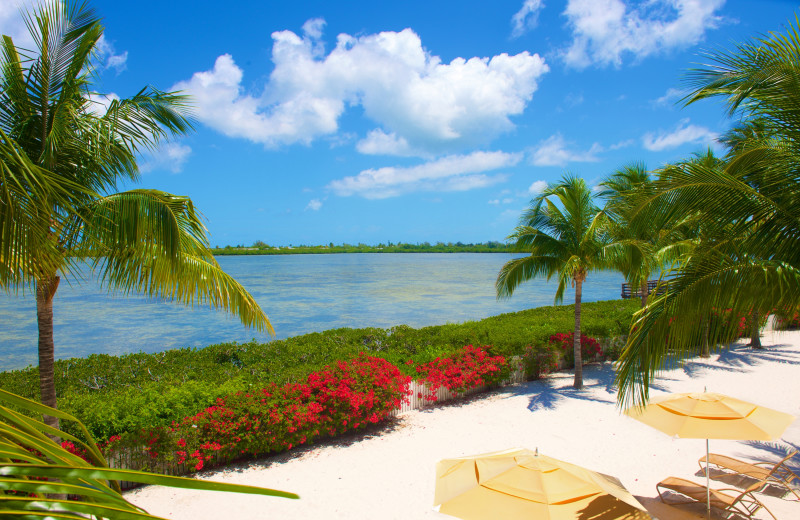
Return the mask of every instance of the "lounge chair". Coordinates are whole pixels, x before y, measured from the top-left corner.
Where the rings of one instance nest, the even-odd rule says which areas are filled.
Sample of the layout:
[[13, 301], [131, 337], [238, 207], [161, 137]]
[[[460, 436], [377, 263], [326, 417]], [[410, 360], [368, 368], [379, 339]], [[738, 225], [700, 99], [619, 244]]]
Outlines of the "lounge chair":
[[[773, 513], [752, 494], [763, 486], [760, 482], [751, 486], [743, 492], [741, 490], [729, 489], [710, 490], [711, 507], [717, 508], [723, 512], [725, 518], [730, 518], [736, 515], [749, 519], [753, 519], [756, 512], [762, 508], [774, 519], [778, 520]], [[675, 477], [669, 477], [656, 485], [661, 501], [668, 504], [678, 504], [699, 503], [706, 504], [707, 494], [707, 488], [700, 484], [687, 480]], [[664, 500], [663, 490], [669, 490], [684, 496], [685, 500], [678, 499]], [[737, 495], [730, 495], [722, 491], [734, 491]]]
[[[786, 461], [796, 454], [798, 450], [793, 450], [777, 463], [769, 462], [762, 462], [752, 463], [744, 462], [728, 456], [716, 454], [710, 454], [708, 458], [708, 464], [760, 481], [762, 489], [769, 485], [775, 485], [792, 493], [800, 500], [800, 492], [789, 484], [796, 479], [800, 485], [800, 477], [786, 466]], [[705, 472], [706, 457], [702, 456], [698, 462], [701, 468]]]

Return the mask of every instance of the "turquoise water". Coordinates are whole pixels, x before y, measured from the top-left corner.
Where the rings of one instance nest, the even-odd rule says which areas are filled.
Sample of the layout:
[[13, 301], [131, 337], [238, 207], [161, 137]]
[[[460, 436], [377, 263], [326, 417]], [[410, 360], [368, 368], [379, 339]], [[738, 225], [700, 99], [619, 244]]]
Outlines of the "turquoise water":
[[[493, 283], [501, 266], [513, 256], [509, 254], [355, 254], [256, 256], [225, 256], [217, 258], [224, 269], [237, 279], [255, 298], [270, 318], [279, 338], [343, 327], [388, 327], [405, 324], [415, 327], [482, 319], [489, 316], [553, 304], [556, 283], [534, 280], [522, 285], [510, 300], [496, 301]], [[189, 308], [170, 302], [158, 301], [134, 295], [126, 297], [104, 291], [92, 279], [79, 283], [63, 280], [54, 301], [56, 356], [60, 358], [84, 356], [94, 353], [121, 354], [140, 351], [151, 352], [183, 347], [199, 347], [222, 342], [267, 338], [245, 328], [235, 319], [221, 312], [202, 307]], [[14, 296], [0, 294], [0, 371], [36, 364], [37, 340], [34, 295]], [[618, 273], [590, 273], [584, 288], [583, 301], [619, 299], [622, 276]], [[574, 293], [570, 290], [565, 295], [565, 304], [574, 302]]]

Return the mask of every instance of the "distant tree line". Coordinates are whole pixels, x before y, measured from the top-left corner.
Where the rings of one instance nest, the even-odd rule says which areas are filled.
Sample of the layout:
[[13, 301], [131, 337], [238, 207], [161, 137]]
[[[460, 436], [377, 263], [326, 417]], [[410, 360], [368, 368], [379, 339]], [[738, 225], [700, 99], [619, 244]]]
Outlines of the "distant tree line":
[[345, 243], [337, 245], [330, 243], [326, 245], [306, 245], [272, 246], [258, 239], [249, 247], [241, 244], [233, 246], [229, 245], [222, 247], [217, 246], [211, 249], [214, 255], [264, 255], [287, 254], [329, 254], [352, 253], [461, 253], [465, 252], [482, 253], [508, 253], [512, 252], [510, 245], [501, 242], [491, 241], [483, 243], [443, 242], [437, 242], [433, 244], [426, 242], [413, 244], [400, 242], [396, 243], [389, 242], [372, 245], [360, 243], [356, 245]]

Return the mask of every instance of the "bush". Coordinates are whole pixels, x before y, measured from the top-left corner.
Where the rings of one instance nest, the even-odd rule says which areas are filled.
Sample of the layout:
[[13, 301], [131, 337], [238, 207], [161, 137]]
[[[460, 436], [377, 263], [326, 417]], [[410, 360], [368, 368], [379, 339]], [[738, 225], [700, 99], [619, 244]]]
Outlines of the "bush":
[[800, 328], [800, 313], [796, 312], [790, 313], [782, 312], [780, 313], [776, 313], [776, 323], [775, 325], [777, 329], [786, 330], [795, 330]]
[[[568, 333], [559, 333], [550, 337], [549, 342], [560, 350], [563, 359], [567, 368], [574, 368], [575, 364], [574, 345], [574, 332]], [[602, 350], [597, 339], [590, 337], [585, 334], [581, 334], [580, 342], [581, 348], [581, 356], [584, 363], [595, 359], [602, 354]]]
[[606, 338], [605, 342], [605, 346], [602, 346], [603, 356], [606, 361], [615, 361], [619, 359], [627, 341], [627, 336], [617, 336], [612, 338]]
[[258, 391], [242, 392], [216, 399], [214, 405], [165, 427], [151, 428], [123, 436], [113, 449], [135, 449], [142, 446], [153, 461], [170, 461], [191, 465], [191, 469], [200, 470], [210, 463], [218, 464], [236, 459], [283, 451], [311, 442], [322, 436], [339, 434], [382, 421], [407, 398], [407, 386], [410, 379], [385, 360], [361, 354], [356, 359], [338, 362], [308, 376], [304, 383], [291, 383], [281, 386], [273, 383]]
[[[487, 346], [482, 348], [467, 345], [458, 352], [444, 358], [437, 358], [433, 361], [415, 366], [419, 381], [427, 386], [427, 392], [424, 396], [425, 400], [436, 401], [438, 389], [443, 387], [454, 392], [461, 392], [482, 386], [496, 385], [510, 377], [510, 365], [504, 356], [500, 355], [491, 356], [489, 352], [491, 347]], [[406, 364], [414, 363], [411, 361]]]
[[553, 345], [548, 343], [544, 345], [527, 346], [525, 351], [521, 358], [522, 366], [527, 380], [535, 380], [539, 379], [543, 376], [554, 371], [558, 368], [558, 362], [561, 357], [561, 351]]

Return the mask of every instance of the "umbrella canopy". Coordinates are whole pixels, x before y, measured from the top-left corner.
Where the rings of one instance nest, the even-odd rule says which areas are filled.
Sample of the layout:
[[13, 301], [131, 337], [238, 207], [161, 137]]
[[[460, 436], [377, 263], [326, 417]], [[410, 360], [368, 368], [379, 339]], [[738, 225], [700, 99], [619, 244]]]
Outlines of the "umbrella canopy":
[[[701, 393], [678, 393], [651, 400], [646, 406], [629, 408], [624, 412], [629, 416], [667, 434], [683, 438], [706, 439], [706, 460], [708, 461], [709, 449], [708, 439], [747, 440], [776, 440], [796, 418], [789, 414], [743, 401], [726, 395], [710, 392]], [[708, 462], [706, 468], [707, 508], [707, 515], [710, 519], [710, 495]]]
[[614, 478], [524, 449], [512, 449], [467, 457], [443, 460], [438, 463], [434, 505], [439, 512], [469, 520], [502, 518], [509, 519], [535, 518], [545, 520], [572, 520], [581, 518], [601, 520], [650, 518], [640, 503]]
[[646, 407], [634, 407], [624, 411], [627, 415], [667, 434], [684, 438], [743, 440], [776, 440], [795, 419], [792, 415], [760, 406], [718, 393], [704, 392], [672, 394], [661, 398], [651, 400]]

